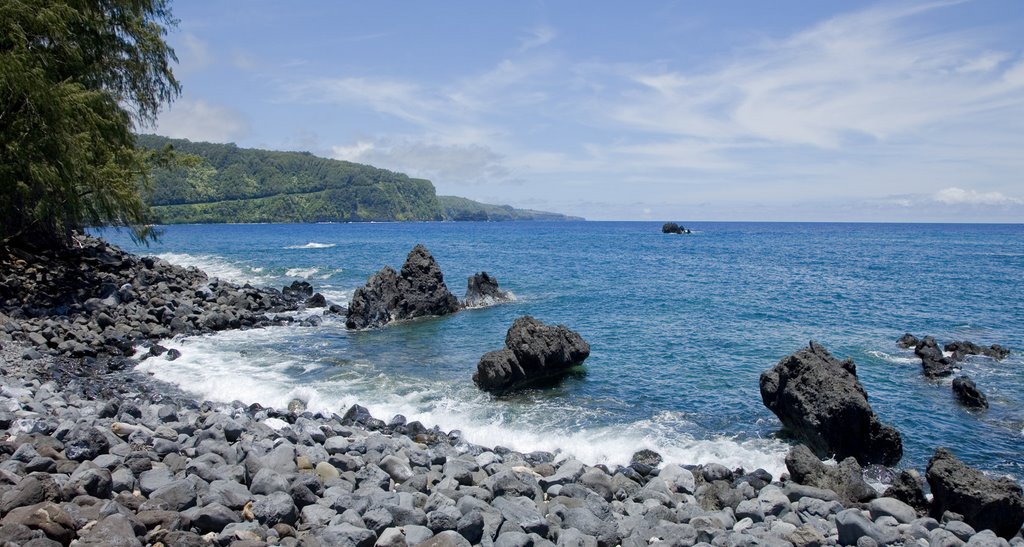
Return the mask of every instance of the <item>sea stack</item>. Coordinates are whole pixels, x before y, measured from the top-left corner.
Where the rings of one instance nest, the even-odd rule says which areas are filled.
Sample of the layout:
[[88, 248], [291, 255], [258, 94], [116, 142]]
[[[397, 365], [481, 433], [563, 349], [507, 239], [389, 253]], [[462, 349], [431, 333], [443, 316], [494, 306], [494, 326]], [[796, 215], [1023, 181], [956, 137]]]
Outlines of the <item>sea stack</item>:
[[498, 394], [519, 389], [545, 381], [559, 378], [584, 361], [590, 355], [590, 347], [579, 334], [562, 325], [550, 326], [529, 316], [517, 318], [508, 331], [503, 349], [487, 353], [481, 357], [472, 379], [480, 389]]
[[674, 222], [667, 222], [662, 227], [662, 232], [666, 234], [687, 234], [692, 233], [687, 229]]
[[399, 274], [387, 265], [371, 277], [365, 286], [356, 289], [347, 312], [346, 327], [350, 329], [360, 329], [380, 327], [392, 321], [406, 320], [418, 317], [447, 315], [459, 311], [460, 305], [456, 297], [450, 292], [445, 284], [442, 271], [433, 257], [423, 245], [419, 244], [410, 252]]
[[892, 427], [881, 423], [867, 400], [867, 394], [856, 375], [856, 367], [852, 360], [839, 361], [822, 346], [811, 340], [808, 347], [784, 358], [775, 367], [761, 374], [760, 389], [764, 405], [779, 417], [784, 427], [808, 446], [814, 453], [823, 458], [835, 457], [838, 461], [852, 456], [860, 465], [879, 464], [893, 466], [902, 458], [902, 440], [898, 431]]

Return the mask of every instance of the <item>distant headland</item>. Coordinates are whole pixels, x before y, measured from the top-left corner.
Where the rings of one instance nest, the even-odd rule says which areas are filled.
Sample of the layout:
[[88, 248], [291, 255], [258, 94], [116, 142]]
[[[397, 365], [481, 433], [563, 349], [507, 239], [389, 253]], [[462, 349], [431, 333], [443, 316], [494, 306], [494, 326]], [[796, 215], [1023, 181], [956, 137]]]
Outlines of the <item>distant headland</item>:
[[153, 186], [148, 197], [157, 221], [164, 224], [199, 223], [275, 223], [390, 221], [560, 221], [585, 219], [556, 213], [480, 203], [462, 197], [438, 195], [431, 181], [367, 165], [319, 157], [307, 152], [288, 152], [241, 148], [233, 144], [196, 142], [153, 135], [138, 135], [138, 146], [160, 150], [170, 145], [179, 154], [187, 155], [189, 160], [173, 167], [157, 169], [153, 174]]

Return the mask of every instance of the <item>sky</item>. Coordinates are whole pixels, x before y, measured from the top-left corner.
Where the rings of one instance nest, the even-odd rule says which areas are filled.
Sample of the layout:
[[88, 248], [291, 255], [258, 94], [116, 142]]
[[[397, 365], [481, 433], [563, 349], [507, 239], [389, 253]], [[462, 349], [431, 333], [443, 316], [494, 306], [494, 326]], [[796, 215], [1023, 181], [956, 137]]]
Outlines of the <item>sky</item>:
[[181, 95], [146, 132], [199, 141], [232, 142], [244, 147], [308, 151], [317, 155], [368, 164], [432, 180], [439, 194], [582, 216], [594, 220], [676, 220], [959, 222], [1024, 222], [1024, 3], [1019, 0], [840, 2], [761, 0], [607, 2], [582, 0], [495, 2], [333, 1], [273, 2], [269, 1], [183, 0], [171, 4], [180, 24], [166, 36], [180, 59], [174, 71], [184, 87]]

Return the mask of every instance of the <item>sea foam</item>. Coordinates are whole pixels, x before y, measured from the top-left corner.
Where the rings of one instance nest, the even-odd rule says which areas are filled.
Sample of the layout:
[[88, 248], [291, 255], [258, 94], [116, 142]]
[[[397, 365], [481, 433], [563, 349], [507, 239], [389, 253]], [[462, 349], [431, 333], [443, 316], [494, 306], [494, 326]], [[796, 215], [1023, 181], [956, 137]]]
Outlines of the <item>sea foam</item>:
[[330, 243], [309, 242], [302, 245], [294, 245], [283, 247], [286, 249], [319, 249], [332, 248], [336, 246], [336, 244]]
[[447, 431], [460, 430], [467, 441], [484, 446], [503, 446], [524, 452], [540, 450], [558, 453], [560, 458], [574, 457], [588, 464], [627, 465], [633, 453], [645, 447], [658, 452], [669, 462], [692, 464], [717, 462], [732, 468], [765, 469], [777, 477], [785, 470], [784, 458], [789, 446], [775, 439], [739, 439], [722, 435], [700, 440], [678, 429], [688, 422], [684, 414], [661, 412], [647, 419], [623, 424], [554, 429], [505, 412], [499, 403], [467, 384], [454, 386], [439, 382], [409, 382], [380, 373], [370, 363], [348, 362], [344, 366], [345, 373], [302, 383], [301, 378], [338, 365], [319, 362], [281, 350], [292, 344], [313, 345], [337, 325], [316, 328], [286, 327], [248, 331], [234, 331], [172, 340], [164, 345], [182, 353], [171, 367], [157, 357], [143, 361], [137, 368], [176, 385], [202, 399], [218, 402], [240, 401], [285, 409], [292, 400], [301, 399], [311, 411], [342, 413], [353, 404], [365, 405], [376, 417], [386, 420], [397, 414]]
[[260, 267], [250, 267], [244, 264], [231, 261], [219, 256], [209, 255], [194, 255], [186, 253], [161, 253], [156, 256], [170, 263], [186, 267], [194, 266], [206, 272], [209, 277], [214, 277], [240, 285], [248, 283], [255, 285], [268, 285], [274, 278], [263, 274], [264, 268]]

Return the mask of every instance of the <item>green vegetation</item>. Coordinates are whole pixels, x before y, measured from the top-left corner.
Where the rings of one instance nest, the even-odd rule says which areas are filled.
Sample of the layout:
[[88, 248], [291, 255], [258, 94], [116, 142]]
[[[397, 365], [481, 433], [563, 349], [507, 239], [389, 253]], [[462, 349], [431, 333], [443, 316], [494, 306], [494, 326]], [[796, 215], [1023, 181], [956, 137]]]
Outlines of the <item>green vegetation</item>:
[[67, 244], [71, 230], [90, 224], [134, 225], [136, 236], [144, 240], [148, 209], [139, 193], [139, 180], [145, 185], [154, 153], [136, 149], [133, 127], [153, 121], [160, 107], [177, 96], [180, 89], [169, 64], [177, 59], [163, 39], [167, 28], [175, 24], [165, 0], [3, 0], [0, 4], [0, 214], [0, 244]]
[[318, 157], [306, 152], [286, 152], [239, 148], [232, 144], [212, 144], [147, 135], [137, 137], [138, 145], [155, 150], [165, 149], [169, 145], [178, 153], [193, 157], [197, 161], [154, 170], [152, 177], [153, 183], [149, 200], [156, 218], [160, 223], [283, 222], [405, 221], [413, 220], [565, 220], [567, 216], [482, 204], [462, 198], [437, 196], [430, 181], [370, 166]]
[[437, 196], [443, 210], [443, 215], [446, 220], [459, 221], [521, 221], [544, 220], [558, 221], [571, 220], [584, 220], [579, 217], [573, 217], [555, 213], [526, 209], [517, 209], [507, 205], [490, 205], [455, 196]]

